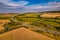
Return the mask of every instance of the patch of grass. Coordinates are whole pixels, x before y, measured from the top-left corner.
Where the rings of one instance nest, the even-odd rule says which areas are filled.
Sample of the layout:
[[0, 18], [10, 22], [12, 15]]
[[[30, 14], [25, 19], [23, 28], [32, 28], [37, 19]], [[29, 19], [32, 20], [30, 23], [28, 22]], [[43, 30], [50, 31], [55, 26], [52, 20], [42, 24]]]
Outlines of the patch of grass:
[[38, 18], [17, 18], [17, 20], [25, 22], [35, 22], [39, 20]]

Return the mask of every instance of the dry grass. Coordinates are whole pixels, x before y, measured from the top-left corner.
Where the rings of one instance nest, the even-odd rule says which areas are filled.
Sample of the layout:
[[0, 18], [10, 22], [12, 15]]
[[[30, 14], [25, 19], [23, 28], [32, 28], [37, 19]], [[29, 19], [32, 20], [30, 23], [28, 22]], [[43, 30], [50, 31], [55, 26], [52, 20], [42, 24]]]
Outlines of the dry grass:
[[3, 26], [5, 24], [9, 22], [9, 20], [0, 20], [0, 30], [4, 29]]
[[55, 40], [53, 39], [52, 39], [46, 36], [44, 36], [40, 34], [29, 30], [24, 28], [21, 28], [14, 30], [0, 35], [0, 40]]
[[51, 18], [60, 17], [60, 13], [47, 13], [49, 14], [45, 13], [40, 16], [42, 17], [46, 17], [50, 18], [53, 17]]

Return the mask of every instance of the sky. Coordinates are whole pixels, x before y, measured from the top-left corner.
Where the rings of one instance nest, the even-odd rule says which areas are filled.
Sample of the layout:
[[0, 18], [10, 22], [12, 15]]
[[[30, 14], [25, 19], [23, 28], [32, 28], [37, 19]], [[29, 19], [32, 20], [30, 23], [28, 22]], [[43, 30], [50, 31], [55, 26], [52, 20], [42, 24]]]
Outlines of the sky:
[[60, 10], [60, 0], [0, 0], [0, 13], [14, 13], [27, 12], [38, 12], [51, 11], [55, 11]]

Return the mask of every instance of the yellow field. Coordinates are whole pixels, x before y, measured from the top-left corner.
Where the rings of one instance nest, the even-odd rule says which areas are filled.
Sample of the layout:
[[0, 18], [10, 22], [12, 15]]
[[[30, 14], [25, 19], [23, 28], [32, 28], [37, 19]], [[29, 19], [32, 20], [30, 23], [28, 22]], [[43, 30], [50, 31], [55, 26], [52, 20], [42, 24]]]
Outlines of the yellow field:
[[9, 22], [9, 20], [0, 20], [0, 30], [4, 29], [3, 26], [5, 24]]
[[60, 17], [60, 13], [45, 13], [40, 16], [42, 17], [46, 17], [51, 18]]

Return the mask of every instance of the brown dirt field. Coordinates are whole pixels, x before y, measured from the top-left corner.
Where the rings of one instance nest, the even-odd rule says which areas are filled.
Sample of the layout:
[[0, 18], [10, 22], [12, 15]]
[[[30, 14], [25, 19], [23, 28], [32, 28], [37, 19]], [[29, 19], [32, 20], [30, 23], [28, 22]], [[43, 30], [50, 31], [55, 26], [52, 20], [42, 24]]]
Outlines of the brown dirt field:
[[55, 18], [56, 17], [60, 17], [60, 13], [54, 13], [56, 14], [52, 13], [47, 13], [49, 14], [45, 13], [40, 16], [42, 17], [46, 17], [50, 18], [51, 17]]
[[4, 29], [3, 26], [5, 24], [9, 22], [9, 20], [0, 20], [0, 30]]
[[11, 31], [0, 35], [0, 40], [55, 40], [46, 36], [44, 36], [40, 34], [27, 29], [26, 29], [22, 27], [23, 28], [21, 28], [14, 30]]

